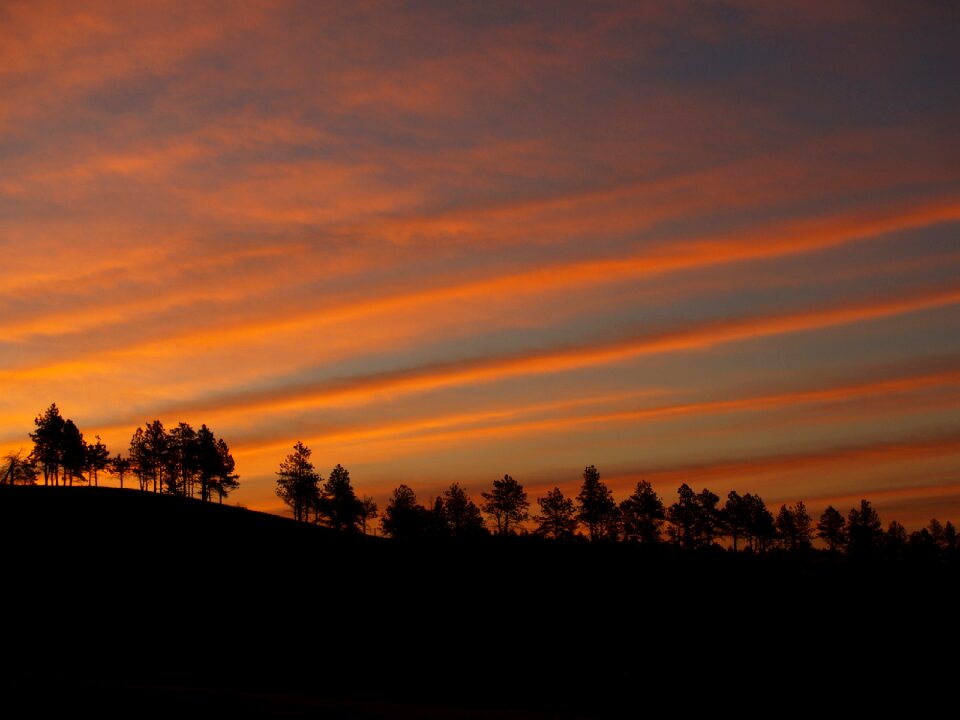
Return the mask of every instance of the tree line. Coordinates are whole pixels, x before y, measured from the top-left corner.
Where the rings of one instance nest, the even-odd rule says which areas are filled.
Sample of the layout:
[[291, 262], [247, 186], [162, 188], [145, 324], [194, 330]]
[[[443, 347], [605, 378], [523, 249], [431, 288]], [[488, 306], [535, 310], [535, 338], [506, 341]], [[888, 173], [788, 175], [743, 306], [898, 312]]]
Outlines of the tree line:
[[[725, 501], [706, 488], [696, 493], [686, 482], [679, 487], [677, 501], [667, 507], [648, 481], [639, 481], [630, 496], [618, 503], [593, 464], [585, 468], [578, 495], [568, 498], [557, 486], [536, 500], [538, 511], [532, 515], [530, 499], [520, 483], [509, 475], [494, 481], [490, 490], [482, 493], [478, 506], [459, 483], [454, 482], [428, 505], [420, 504], [413, 489], [403, 483], [393, 491], [380, 518], [380, 529], [389, 537], [405, 540], [477, 538], [492, 535], [533, 535], [558, 541], [627, 542], [650, 547], [672, 545], [689, 551], [713, 547], [725, 540], [731, 552], [763, 553], [774, 548], [792, 551], [810, 550], [818, 537], [830, 553], [868, 554], [883, 551], [897, 553], [908, 550], [957, 553], [960, 543], [954, 524], [933, 519], [927, 527], [909, 534], [897, 520], [884, 529], [876, 509], [865, 499], [845, 515], [831, 505], [814, 521], [803, 502], [782, 505], [775, 516], [758, 494], [729, 492]], [[366, 532], [369, 521], [379, 515], [372, 497], [358, 498], [352, 487], [348, 471], [338, 464], [325, 482], [315, 470], [309, 448], [298, 442], [278, 470], [277, 494], [290, 507], [296, 520], [328, 525], [344, 532]]]
[[[296, 521], [322, 524], [339, 531], [367, 533], [371, 521], [379, 517], [382, 533], [396, 539], [476, 538], [491, 535], [532, 535], [558, 541], [626, 542], [649, 546], [671, 545], [688, 550], [711, 548], [725, 540], [732, 552], [762, 553], [772, 548], [799, 551], [810, 549], [818, 537], [831, 553], [863, 554], [883, 550], [895, 553], [908, 550], [958, 552], [960, 543], [954, 524], [933, 519], [926, 528], [910, 533], [896, 520], [884, 529], [877, 512], [866, 499], [845, 514], [829, 505], [815, 523], [802, 501], [782, 505], [775, 516], [758, 494], [729, 492], [725, 501], [706, 488], [696, 493], [686, 482], [679, 487], [677, 501], [667, 507], [648, 481], [639, 481], [630, 496], [618, 503], [595, 466], [585, 467], [578, 495], [568, 498], [557, 486], [536, 500], [538, 511], [533, 515], [526, 491], [510, 474], [496, 480], [477, 505], [460, 484], [454, 482], [427, 506], [419, 502], [413, 489], [403, 483], [393, 491], [382, 514], [371, 496], [357, 497], [347, 469], [337, 464], [325, 481], [313, 465], [311, 449], [298, 441], [278, 469], [276, 493], [290, 508]], [[44, 485], [98, 484], [101, 473], [112, 473], [124, 488], [125, 478], [135, 478], [140, 490], [220, 501], [240, 485], [228, 445], [204, 424], [197, 430], [183, 421], [168, 431], [158, 419], [134, 431], [127, 455], [112, 455], [98, 435], [89, 443], [75, 423], [52, 405], [35, 418], [31, 452], [8, 453], [0, 470], [0, 484], [37, 484], [42, 477]]]
[[168, 431], [158, 419], [138, 427], [132, 436], [127, 455], [112, 455], [99, 436], [89, 443], [74, 422], [63, 417], [56, 404], [52, 405], [34, 419], [35, 429], [29, 435], [34, 447], [28, 454], [23, 451], [8, 454], [0, 471], [0, 484], [37, 484], [42, 476], [44, 485], [98, 484], [100, 474], [107, 472], [117, 477], [122, 488], [127, 477], [136, 478], [140, 490], [198, 498], [207, 502], [216, 496], [220, 501], [239, 486], [239, 477], [235, 472], [235, 463], [227, 443], [216, 435], [204, 424], [197, 430], [183, 421]]

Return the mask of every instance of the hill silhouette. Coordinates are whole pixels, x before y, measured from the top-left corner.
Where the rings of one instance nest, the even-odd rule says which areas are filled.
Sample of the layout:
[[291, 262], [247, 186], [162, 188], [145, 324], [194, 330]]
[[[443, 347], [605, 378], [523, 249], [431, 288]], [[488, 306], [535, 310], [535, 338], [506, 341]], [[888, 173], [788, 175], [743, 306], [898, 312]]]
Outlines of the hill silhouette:
[[[104, 488], [4, 486], [0, 488], [0, 541], [4, 550], [5, 683], [42, 703], [59, 697], [96, 706], [211, 707], [221, 711], [297, 716], [323, 711], [334, 717], [495, 716], [596, 717], [642, 706], [649, 693], [679, 693], [688, 707], [705, 706], [749, 677], [750, 684], [790, 692], [816, 678], [812, 693], [848, 690], [854, 671], [900, 688], [916, 669], [908, 659], [926, 656], [956, 636], [956, 568], [836, 563], [823, 554], [813, 563], [786, 554], [764, 558], [714, 551], [647, 551], [629, 544], [560, 543], [530, 538], [489, 538], [477, 542], [407, 543], [342, 533], [256, 512], [165, 495]], [[940, 670], [923, 668], [928, 683]]]
[[234, 506], [200, 502], [180, 496], [104, 487], [24, 485], [20, 486], [0, 485], [0, 531], [5, 537], [27, 539], [34, 543], [55, 543], [69, 537], [87, 537], [117, 546], [116, 551], [126, 552], [126, 546], [148, 545], [161, 535], [178, 544], [213, 542], [216, 538], [228, 536], [234, 542], [287, 543], [294, 534], [302, 542], [376, 541], [371, 537], [345, 536], [322, 526], [295, 523], [284, 517]]

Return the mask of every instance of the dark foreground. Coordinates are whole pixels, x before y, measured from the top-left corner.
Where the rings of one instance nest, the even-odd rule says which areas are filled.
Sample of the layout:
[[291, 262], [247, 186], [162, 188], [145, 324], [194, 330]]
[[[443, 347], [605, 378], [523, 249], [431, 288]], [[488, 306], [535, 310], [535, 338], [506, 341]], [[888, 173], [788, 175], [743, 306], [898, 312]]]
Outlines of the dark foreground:
[[713, 709], [753, 716], [783, 707], [854, 712], [906, 701], [912, 715], [949, 695], [954, 687], [960, 610], [957, 567], [950, 564], [843, 562], [825, 556], [756, 558], [726, 553], [646, 553], [632, 546], [567, 546], [519, 539], [470, 545], [409, 546], [372, 538], [346, 537], [276, 517], [170, 497], [106, 489], [2, 486], [0, 490], [0, 540], [3, 550], [3, 688], [7, 702], [26, 700], [37, 714], [64, 707], [109, 713], [180, 712], [276, 717], [582, 717], [643, 715], [666, 703], [673, 715]]

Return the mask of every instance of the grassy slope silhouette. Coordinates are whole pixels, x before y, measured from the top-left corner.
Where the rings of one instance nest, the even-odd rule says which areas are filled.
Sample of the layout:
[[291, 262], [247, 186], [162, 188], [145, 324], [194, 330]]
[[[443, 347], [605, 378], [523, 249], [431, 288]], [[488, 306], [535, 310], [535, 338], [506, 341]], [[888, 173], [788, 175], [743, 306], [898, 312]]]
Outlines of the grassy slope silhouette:
[[894, 671], [902, 686], [904, 665], [894, 659], [924, 655], [956, 635], [955, 568], [899, 568], [731, 556], [727, 553], [646, 553], [627, 545], [572, 545], [517, 539], [416, 545], [338, 533], [257, 512], [132, 490], [2, 486], [0, 490], [0, 536], [4, 558], [7, 682], [23, 687], [40, 681], [45, 693], [71, 686], [71, 697], [88, 697], [93, 704], [132, 695], [135, 702], [251, 709], [288, 716], [326, 708], [336, 716], [401, 717], [435, 707], [458, 712], [595, 716], [643, 701], [644, 692], [677, 692], [691, 708], [744, 681], [785, 689], [814, 678], [821, 691], [847, 689], [854, 666], [876, 679]]

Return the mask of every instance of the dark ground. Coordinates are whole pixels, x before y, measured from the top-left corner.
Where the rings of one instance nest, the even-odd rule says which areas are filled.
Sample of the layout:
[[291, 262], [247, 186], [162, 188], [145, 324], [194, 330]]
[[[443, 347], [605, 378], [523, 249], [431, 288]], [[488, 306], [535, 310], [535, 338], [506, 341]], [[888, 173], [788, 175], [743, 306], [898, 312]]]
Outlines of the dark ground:
[[713, 710], [752, 716], [776, 710], [858, 712], [906, 703], [911, 715], [952, 694], [957, 681], [958, 573], [955, 564], [843, 563], [822, 554], [757, 558], [726, 553], [645, 553], [633, 546], [562, 545], [519, 539], [471, 544], [404, 545], [381, 539], [348, 536], [247, 510], [128, 490], [1, 486], [0, 491], [3, 632], [0, 688], [8, 702], [24, 699], [39, 714], [65, 707], [111, 714], [210, 712], [219, 716], [387, 718], [420, 717], [560, 717], [639, 716], [667, 706], [671, 715]]

